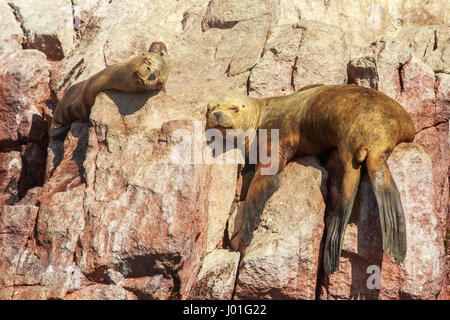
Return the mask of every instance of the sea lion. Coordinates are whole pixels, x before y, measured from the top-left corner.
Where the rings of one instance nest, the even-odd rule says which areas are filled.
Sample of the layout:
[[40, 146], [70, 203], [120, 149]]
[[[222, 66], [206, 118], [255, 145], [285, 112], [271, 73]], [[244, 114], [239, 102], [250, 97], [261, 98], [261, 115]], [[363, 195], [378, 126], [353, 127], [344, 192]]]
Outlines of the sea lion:
[[[301, 156], [325, 154], [333, 148], [337, 148], [343, 171], [343, 177], [340, 188], [340, 197], [333, 213], [326, 218], [326, 237], [323, 266], [326, 273], [331, 274], [337, 270], [345, 231], [352, 209], [360, 178], [362, 165], [366, 167], [379, 209], [384, 251], [392, 255], [398, 263], [402, 262], [406, 254], [406, 241], [405, 220], [399, 193], [386, 162], [394, 147], [401, 142], [413, 142], [415, 134], [414, 125], [408, 113], [398, 103], [381, 92], [368, 88], [352, 85], [321, 85], [304, 89], [290, 95], [258, 99], [234, 92], [225, 93], [213, 99], [208, 105], [206, 116], [207, 128], [216, 128], [225, 133], [225, 129], [242, 130], [279, 129], [278, 155], [274, 154], [272, 161], [277, 161], [278, 168], [277, 173], [282, 171], [290, 159]], [[273, 181], [269, 176], [261, 174], [261, 170], [274, 164], [264, 164], [259, 160], [248, 190], [244, 207], [242, 243], [244, 247], [250, 243], [252, 234], [258, 223], [264, 205], [274, 188]], [[251, 141], [257, 133], [246, 139], [245, 153], [247, 158]], [[270, 153], [270, 135], [267, 134], [266, 146]]]
[[151, 44], [148, 52], [118, 63], [112, 65], [92, 76], [86, 80], [79, 82], [69, 87], [61, 100], [57, 105], [54, 112], [54, 122], [59, 125], [67, 125], [77, 120], [88, 121], [91, 108], [95, 101], [96, 95], [103, 90], [112, 89], [119, 90], [125, 92], [136, 92], [163, 89], [168, 78], [169, 72], [169, 67], [166, 46], [161, 42], [155, 42]]

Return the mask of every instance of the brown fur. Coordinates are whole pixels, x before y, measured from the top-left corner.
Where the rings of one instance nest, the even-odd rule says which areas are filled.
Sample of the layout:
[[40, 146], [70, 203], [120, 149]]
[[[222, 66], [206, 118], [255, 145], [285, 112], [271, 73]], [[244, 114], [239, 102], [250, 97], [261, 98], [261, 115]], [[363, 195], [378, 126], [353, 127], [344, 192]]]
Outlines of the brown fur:
[[[327, 236], [324, 253], [324, 268], [328, 274], [333, 273], [338, 266], [343, 237], [353, 204], [359, 182], [362, 164], [366, 165], [378, 203], [382, 228], [384, 249], [395, 257], [397, 262], [401, 262], [406, 254], [406, 235], [404, 217], [399, 194], [386, 164], [387, 159], [395, 146], [402, 142], [412, 142], [415, 134], [414, 125], [409, 115], [397, 102], [380, 92], [368, 88], [351, 85], [314, 85], [286, 96], [258, 99], [252, 98], [236, 93], [226, 93], [209, 102], [207, 114], [207, 128], [260, 129], [279, 129], [279, 141], [278, 172], [282, 171], [291, 158], [308, 155], [321, 155], [333, 148], [337, 148], [344, 173], [341, 184], [341, 197], [335, 211], [327, 219]], [[242, 242], [244, 246], [250, 243], [253, 231], [256, 227], [264, 204], [274, 187], [268, 176], [260, 175], [261, 168], [272, 164], [265, 165], [258, 163], [248, 191], [244, 210]], [[248, 147], [245, 152], [248, 158]], [[270, 149], [269, 141], [266, 148]]]
[[298, 91], [302, 91], [310, 89], [316, 87], [324, 85], [322, 84], [311, 84], [313, 85], [308, 85], [303, 87], [298, 90]]

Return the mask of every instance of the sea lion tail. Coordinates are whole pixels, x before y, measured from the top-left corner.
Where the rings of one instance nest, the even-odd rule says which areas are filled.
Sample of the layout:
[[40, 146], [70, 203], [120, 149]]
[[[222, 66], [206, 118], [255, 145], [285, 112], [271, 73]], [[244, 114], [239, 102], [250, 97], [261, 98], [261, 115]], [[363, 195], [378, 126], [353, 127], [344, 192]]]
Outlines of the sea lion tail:
[[386, 159], [369, 154], [366, 164], [373, 191], [375, 195], [380, 215], [380, 222], [382, 231], [383, 247], [384, 252], [389, 254], [394, 257], [395, 261], [399, 264], [404, 260], [406, 253], [406, 234], [405, 219], [401, 201], [401, 197], [394, 180], [386, 163]]

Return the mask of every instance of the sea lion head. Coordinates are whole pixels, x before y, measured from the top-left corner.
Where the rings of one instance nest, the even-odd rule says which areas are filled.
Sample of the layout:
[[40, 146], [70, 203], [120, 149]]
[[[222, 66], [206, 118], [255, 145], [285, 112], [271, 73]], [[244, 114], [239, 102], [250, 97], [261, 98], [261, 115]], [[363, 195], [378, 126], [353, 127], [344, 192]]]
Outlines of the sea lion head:
[[237, 129], [247, 130], [256, 128], [260, 110], [257, 100], [240, 93], [232, 91], [228, 91], [217, 96], [208, 103], [206, 117], [207, 122], [206, 129], [215, 128], [222, 131], [228, 129], [239, 130]]
[[167, 81], [169, 73], [169, 67], [168, 62], [165, 56], [159, 53], [155, 52], [148, 52], [143, 54], [140, 56], [136, 57], [136, 62], [135, 64], [136, 70], [133, 75], [134, 85], [137, 88], [144, 91], [149, 90], [154, 90], [163, 89]]

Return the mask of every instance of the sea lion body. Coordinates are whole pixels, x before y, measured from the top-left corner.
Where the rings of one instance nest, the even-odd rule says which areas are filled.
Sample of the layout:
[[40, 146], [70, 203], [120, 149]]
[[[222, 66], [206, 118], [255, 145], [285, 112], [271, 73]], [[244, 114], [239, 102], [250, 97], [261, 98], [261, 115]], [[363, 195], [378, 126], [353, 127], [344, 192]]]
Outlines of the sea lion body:
[[[82, 120], [87, 121], [89, 118], [90, 110], [95, 101], [96, 94], [104, 90], [113, 89], [125, 92], [136, 92], [163, 89], [169, 74], [169, 68], [167, 56], [161, 51], [159, 52], [147, 52], [129, 59], [112, 65], [92, 76], [86, 80], [75, 84], [68, 88], [60, 102], [58, 104], [54, 112], [54, 120], [56, 124], [62, 125], [66, 125], [77, 120]], [[152, 44], [150, 50], [163, 50], [159, 47], [156, 47]], [[164, 43], [162, 48], [165, 49]]]
[[[414, 125], [409, 115], [397, 102], [378, 91], [353, 85], [323, 85], [296, 92], [291, 95], [258, 99], [235, 93], [227, 93], [212, 100], [208, 105], [207, 118], [207, 128], [255, 130], [264, 129], [279, 129], [278, 155], [274, 157], [278, 164], [278, 172], [282, 171], [289, 160], [295, 157], [307, 155], [321, 155], [334, 148], [338, 149], [343, 175], [340, 187], [341, 198], [335, 205], [335, 210], [327, 219], [327, 236], [324, 253], [324, 269], [329, 275], [337, 269], [345, 228], [348, 222], [359, 182], [362, 164], [366, 166], [378, 204], [382, 229], [384, 250], [394, 256], [398, 262], [402, 261], [406, 253], [406, 235], [403, 211], [399, 194], [386, 163], [387, 159], [395, 146], [402, 142], [413, 142], [415, 133]], [[262, 205], [266, 200], [273, 180], [261, 174], [261, 169], [270, 165], [258, 163], [248, 191], [244, 208], [242, 241], [245, 246], [251, 241], [252, 234], [259, 221], [256, 211], [262, 211]], [[266, 144], [270, 152], [270, 144], [268, 140]], [[248, 146], [245, 154], [248, 158]]]
[[396, 102], [380, 92], [368, 88], [349, 85], [351, 86], [321, 86], [304, 91], [300, 91], [288, 96], [260, 99], [263, 109], [258, 128], [280, 129], [280, 141], [292, 156], [317, 155], [327, 152], [331, 148], [336, 147], [342, 152], [347, 152], [357, 157], [362, 152], [369, 149], [373, 152], [384, 150], [392, 150], [399, 143], [403, 141], [412, 141], [414, 137], [414, 126], [408, 113]]

